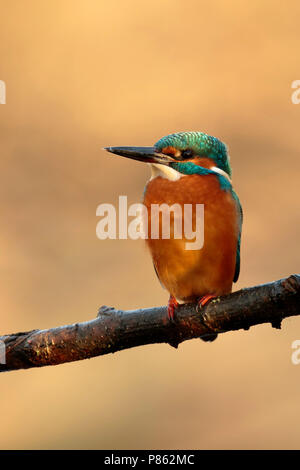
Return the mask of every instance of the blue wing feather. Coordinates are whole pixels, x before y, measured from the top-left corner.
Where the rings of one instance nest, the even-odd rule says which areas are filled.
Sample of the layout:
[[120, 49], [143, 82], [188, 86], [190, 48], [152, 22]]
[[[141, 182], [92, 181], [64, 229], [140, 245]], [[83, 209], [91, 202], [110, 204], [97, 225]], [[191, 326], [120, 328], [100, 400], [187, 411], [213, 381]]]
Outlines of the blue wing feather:
[[241, 239], [241, 234], [243, 218], [243, 213], [241, 204], [237, 195], [232, 188], [232, 195], [236, 203], [239, 215], [239, 231], [237, 247], [236, 260], [235, 272], [234, 275], [233, 282], [237, 282], [238, 278], [239, 278], [240, 268], [240, 259]]

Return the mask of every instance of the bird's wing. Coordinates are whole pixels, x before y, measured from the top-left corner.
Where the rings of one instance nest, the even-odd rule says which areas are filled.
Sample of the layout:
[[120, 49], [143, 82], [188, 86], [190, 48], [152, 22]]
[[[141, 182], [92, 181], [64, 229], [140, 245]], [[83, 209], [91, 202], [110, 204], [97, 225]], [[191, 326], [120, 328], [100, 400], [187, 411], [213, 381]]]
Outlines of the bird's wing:
[[235, 271], [234, 275], [233, 282], [237, 282], [238, 278], [239, 278], [240, 268], [240, 256], [241, 238], [241, 234], [243, 218], [243, 213], [241, 204], [237, 195], [232, 188], [232, 194], [236, 204], [239, 216], [239, 231], [237, 247], [236, 258], [236, 262]]

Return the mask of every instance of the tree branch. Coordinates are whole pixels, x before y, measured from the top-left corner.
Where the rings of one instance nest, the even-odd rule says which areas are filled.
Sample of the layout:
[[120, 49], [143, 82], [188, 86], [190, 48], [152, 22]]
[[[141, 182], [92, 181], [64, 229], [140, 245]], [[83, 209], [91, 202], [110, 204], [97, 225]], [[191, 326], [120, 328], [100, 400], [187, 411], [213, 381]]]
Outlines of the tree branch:
[[200, 338], [211, 342], [220, 333], [241, 329], [247, 330], [254, 325], [265, 323], [269, 323], [276, 328], [280, 328], [282, 319], [300, 314], [300, 275], [293, 275], [287, 278], [270, 283], [240, 290], [229, 295], [216, 298], [198, 312], [195, 304], [186, 304], [177, 308], [174, 323], [168, 320], [166, 307], [159, 307], [129, 311], [123, 311], [104, 306], [99, 309], [97, 318], [90, 321], [44, 330], [34, 330], [0, 337], [1, 345], [5, 344], [6, 354], [6, 364], [0, 364], [0, 371], [6, 371], [51, 365], [55, 365], [85, 359], [118, 351], [129, 348], [148, 344], [161, 343], [167, 343], [176, 348], [180, 342], [194, 338]]

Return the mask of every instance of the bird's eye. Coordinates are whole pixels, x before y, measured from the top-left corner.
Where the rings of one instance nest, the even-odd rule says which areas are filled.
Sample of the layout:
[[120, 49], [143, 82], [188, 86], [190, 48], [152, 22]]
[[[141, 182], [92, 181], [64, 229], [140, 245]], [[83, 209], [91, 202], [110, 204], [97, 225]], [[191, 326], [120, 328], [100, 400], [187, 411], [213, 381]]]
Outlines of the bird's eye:
[[188, 159], [192, 157], [193, 155], [193, 150], [189, 149], [186, 149], [181, 152], [181, 158], [184, 159]]

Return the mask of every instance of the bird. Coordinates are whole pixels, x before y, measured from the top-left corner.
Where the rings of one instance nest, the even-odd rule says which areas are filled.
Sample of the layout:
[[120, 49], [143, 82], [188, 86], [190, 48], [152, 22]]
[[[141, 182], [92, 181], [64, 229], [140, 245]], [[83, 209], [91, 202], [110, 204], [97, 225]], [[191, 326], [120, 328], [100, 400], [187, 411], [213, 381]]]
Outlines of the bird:
[[[216, 297], [231, 293], [233, 283], [238, 281], [240, 270], [240, 256], [243, 213], [240, 201], [232, 185], [230, 160], [226, 145], [216, 137], [197, 131], [172, 133], [162, 138], [151, 147], [105, 147], [105, 150], [111, 153], [150, 164], [151, 176], [144, 189], [143, 204], [147, 208], [148, 226], [146, 241], [151, 254], [155, 271], [160, 282], [170, 295], [167, 309], [169, 321], [174, 321], [176, 310], [180, 304], [196, 302], [200, 308]], [[175, 214], [170, 220], [172, 225], [169, 239], [151, 237], [150, 227], [152, 222], [150, 209], [153, 204], [177, 204], [184, 209], [184, 204], [204, 204], [204, 245], [198, 249], [186, 249], [187, 237], [175, 238], [174, 233]], [[195, 214], [193, 213], [193, 229], [195, 226]]]

